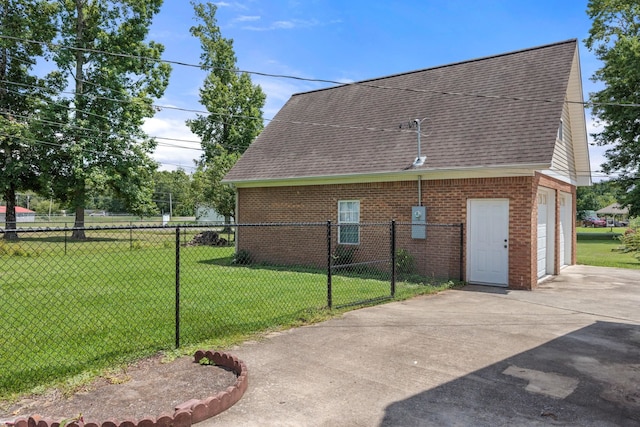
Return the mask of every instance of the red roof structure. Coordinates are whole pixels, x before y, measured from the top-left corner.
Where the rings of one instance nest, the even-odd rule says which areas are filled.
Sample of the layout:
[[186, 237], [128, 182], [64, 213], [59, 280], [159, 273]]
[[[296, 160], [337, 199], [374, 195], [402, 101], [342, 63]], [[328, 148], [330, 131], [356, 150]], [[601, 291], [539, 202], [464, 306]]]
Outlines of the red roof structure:
[[[22, 207], [16, 206], [15, 209], [15, 213], [18, 214], [35, 214], [35, 211], [30, 210]], [[6, 206], [0, 206], [0, 214], [6, 214]]]

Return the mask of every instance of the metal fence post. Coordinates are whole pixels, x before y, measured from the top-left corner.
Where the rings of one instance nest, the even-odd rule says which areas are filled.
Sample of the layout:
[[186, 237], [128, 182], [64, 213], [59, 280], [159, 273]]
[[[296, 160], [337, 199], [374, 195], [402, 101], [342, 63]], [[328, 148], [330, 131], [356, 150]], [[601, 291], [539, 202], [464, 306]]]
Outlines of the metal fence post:
[[395, 220], [392, 220], [390, 226], [390, 234], [391, 266], [391, 297], [394, 298], [396, 289], [396, 224]]
[[65, 229], [64, 234], [64, 254], [67, 255], [67, 224], [65, 221], [64, 226]]
[[332, 259], [331, 248], [332, 244], [331, 231], [331, 221], [327, 221], [327, 305], [330, 310], [332, 307], [332, 273], [331, 269], [332, 265]]
[[178, 348], [180, 347], [180, 228], [179, 226], [176, 227], [175, 242], [175, 347]]
[[463, 259], [464, 252], [463, 248], [464, 242], [464, 223], [460, 223], [460, 243], [459, 264], [459, 280], [462, 281], [464, 276], [463, 274], [463, 270], [464, 266]]

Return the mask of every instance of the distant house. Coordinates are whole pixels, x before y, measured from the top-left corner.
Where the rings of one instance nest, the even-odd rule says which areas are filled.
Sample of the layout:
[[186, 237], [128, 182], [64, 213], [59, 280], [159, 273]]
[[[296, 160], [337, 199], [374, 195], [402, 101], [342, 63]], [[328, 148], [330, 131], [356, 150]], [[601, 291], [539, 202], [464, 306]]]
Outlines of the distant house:
[[[15, 210], [16, 212], [16, 222], [35, 222], [35, 211], [30, 210], [25, 208], [16, 206]], [[0, 222], [6, 222], [6, 206], [0, 206]]]
[[628, 208], [624, 207], [621, 207], [618, 203], [614, 203], [609, 205], [595, 212], [600, 215], [621, 216], [628, 216], [629, 212]]
[[201, 205], [196, 207], [196, 213], [195, 217], [197, 222], [218, 223], [225, 223], [225, 216], [221, 215], [212, 207]]
[[629, 212], [628, 208], [622, 207], [617, 203], [614, 203], [609, 205], [604, 208], [597, 210], [596, 213], [601, 216], [605, 216], [607, 220], [607, 226], [628, 226], [629, 222], [628, 218]]
[[[576, 187], [591, 185], [591, 179], [579, 57], [576, 39], [543, 46], [293, 95], [224, 178], [237, 188], [237, 223], [340, 221], [348, 217], [363, 222], [401, 221], [411, 222], [416, 206], [426, 206], [427, 223], [464, 223], [463, 247], [463, 278], [471, 283], [505, 286], [515, 289], [532, 289], [548, 275], [559, 274], [563, 266], [576, 263]], [[238, 249], [257, 250], [263, 259], [287, 254], [311, 260], [319, 256], [280, 235], [277, 243], [252, 238], [253, 228], [239, 229], [237, 241]], [[347, 238], [343, 243], [364, 246], [368, 241]], [[421, 125], [421, 150], [418, 155], [416, 126]], [[399, 124], [411, 122], [413, 129], [400, 129]]]

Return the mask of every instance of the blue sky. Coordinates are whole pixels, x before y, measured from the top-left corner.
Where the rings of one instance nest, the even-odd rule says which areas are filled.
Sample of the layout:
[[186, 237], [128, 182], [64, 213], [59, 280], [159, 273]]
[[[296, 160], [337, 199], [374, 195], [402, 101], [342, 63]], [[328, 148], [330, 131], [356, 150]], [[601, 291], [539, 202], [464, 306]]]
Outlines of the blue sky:
[[[243, 70], [346, 82], [356, 81], [482, 57], [575, 38], [579, 40], [584, 96], [602, 87], [591, 82], [590, 77], [601, 65], [581, 42], [587, 37], [591, 23], [586, 14], [587, 0], [448, 0], [444, 1], [420, 0], [373, 1], [351, 0], [226, 0], [213, 3], [218, 6], [216, 17], [224, 37], [233, 39], [239, 68]], [[192, 6], [184, 0], [166, 0], [160, 13], [156, 16], [149, 38], [165, 45], [164, 59], [194, 64], [199, 62], [200, 48], [198, 41], [190, 35], [189, 28], [195, 23]], [[204, 111], [199, 102], [198, 91], [206, 74], [196, 68], [174, 65], [170, 83], [164, 96], [157, 104]], [[299, 80], [252, 75], [253, 82], [261, 85], [268, 98], [263, 112], [266, 119], [272, 118], [292, 94], [329, 85]], [[150, 135], [189, 141], [198, 140], [184, 125], [184, 120], [195, 117], [195, 113], [164, 109], [144, 125]], [[191, 173], [194, 159], [200, 156], [197, 142], [159, 140], [160, 144], [154, 157], [162, 164], [161, 168], [171, 170], [179, 166]], [[597, 181], [604, 148], [591, 146], [590, 153], [593, 174]], [[588, 131], [594, 133], [590, 112], [586, 111]]]

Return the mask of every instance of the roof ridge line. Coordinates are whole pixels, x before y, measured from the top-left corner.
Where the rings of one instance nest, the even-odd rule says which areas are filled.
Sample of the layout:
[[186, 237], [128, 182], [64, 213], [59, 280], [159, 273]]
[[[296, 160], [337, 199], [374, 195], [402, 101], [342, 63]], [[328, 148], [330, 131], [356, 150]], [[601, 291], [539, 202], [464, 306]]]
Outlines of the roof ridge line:
[[469, 63], [507, 56], [537, 50], [543, 49], [570, 43], [577, 43], [579, 39], [575, 38], [566, 40], [517, 50], [513, 51], [496, 54], [445, 64], [409, 71], [403, 72], [347, 83], [339, 84], [334, 86], [295, 93], [291, 95], [291, 97], [329, 90], [341, 88], [349, 86], [360, 85], [365, 85], [369, 83], [395, 77], [408, 75], [443, 68]]

